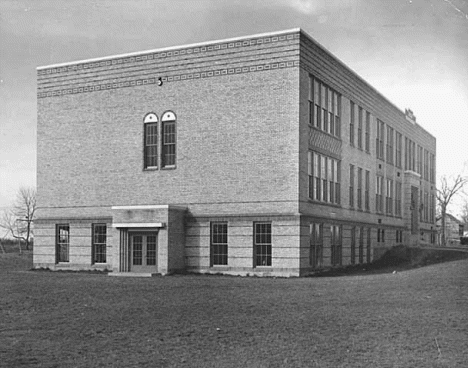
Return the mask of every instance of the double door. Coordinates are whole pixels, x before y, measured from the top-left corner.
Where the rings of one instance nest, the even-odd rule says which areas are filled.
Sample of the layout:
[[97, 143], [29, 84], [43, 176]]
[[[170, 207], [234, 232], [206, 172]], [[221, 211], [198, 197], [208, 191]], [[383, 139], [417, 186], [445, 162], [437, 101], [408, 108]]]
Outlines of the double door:
[[131, 263], [130, 271], [140, 273], [157, 273], [157, 233], [136, 233], [130, 235], [130, 265]]

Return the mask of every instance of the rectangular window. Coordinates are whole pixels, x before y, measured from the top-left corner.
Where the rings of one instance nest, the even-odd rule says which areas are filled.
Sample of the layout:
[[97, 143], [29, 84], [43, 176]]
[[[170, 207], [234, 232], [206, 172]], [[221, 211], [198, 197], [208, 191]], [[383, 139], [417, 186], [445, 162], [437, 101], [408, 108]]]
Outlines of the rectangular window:
[[380, 243], [384, 243], [385, 241], [385, 231], [386, 230], [378, 228], [380, 229], [378, 229], [377, 238], [377, 242]]
[[424, 193], [424, 205], [423, 209], [424, 213], [424, 222], [429, 222], [429, 194], [426, 190]]
[[390, 215], [393, 213], [393, 180], [389, 179], [387, 179], [386, 184], [386, 212], [389, 216]]
[[436, 170], [435, 165], [435, 156], [434, 154], [430, 154], [430, 162], [429, 160], [430, 168], [430, 181], [431, 183], [435, 183], [435, 174]]
[[350, 137], [349, 135], [350, 145], [354, 146], [354, 139], [355, 131], [354, 133], [355, 119], [355, 106], [354, 102], [351, 101], [350, 104], [350, 120], [349, 131]]
[[402, 183], [397, 181], [395, 183], [395, 215], [399, 217], [401, 217], [402, 214], [401, 209], [401, 205], [402, 187]]
[[394, 149], [393, 144], [393, 136], [394, 132], [393, 128], [387, 125], [387, 137], [386, 154], [386, 158], [388, 163], [393, 164], [393, 158], [394, 154], [393, 149]]
[[167, 122], [162, 122], [162, 137], [163, 135], [162, 144], [162, 158], [161, 163], [162, 167], [170, 167], [175, 166], [176, 160], [176, 126], [175, 121], [171, 121]]
[[342, 235], [341, 226], [337, 225], [331, 225], [331, 262], [332, 266], [341, 266], [342, 264]]
[[334, 104], [335, 124], [335, 136], [339, 138], [341, 137], [341, 96], [338, 92], [334, 92]]
[[359, 258], [359, 264], [363, 264], [364, 262], [364, 228], [362, 227], [359, 228], [359, 237], [358, 235], [359, 243], [359, 250], [358, 254]]
[[395, 163], [397, 167], [401, 168], [402, 166], [402, 137], [401, 133], [397, 132], [395, 132], [396, 142], [396, 152]]
[[365, 209], [366, 211], [370, 211], [370, 171], [366, 170], [365, 177]]
[[145, 135], [144, 140], [145, 138], [144, 153], [144, 168], [157, 168], [158, 148], [158, 123], [146, 123], [144, 125]]
[[368, 228], [367, 231], [367, 247], [366, 245], [367, 250], [366, 254], [367, 258], [367, 263], [371, 263], [371, 228]]
[[340, 176], [339, 172], [340, 168], [340, 162], [330, 157], [319, 154], [315, 152], [309, 151], [308, 158], [309, 198], [313, 200], [338, 204], [340, 203], [340, 187], [339, 189], [340, 181]]
[[272, 242], [271, 223], [259, 222], [254, 224], [254, 239], [255, 261], [255, 266], [272, 266]]
[[341, 96], [335, 91], [327, 85], [311, 75], [310, 74], [309, 101], [309, 113], [310, 115], [309, 120], [311, 125], [328, 133], [337, 137], [340, 137], [340, 108], [341, 108], [340, 104]]
[[107, 228], [106, 224], [92, 224], [92, 263], [106, 263], [106, 258], [107, 236]]
[[429, 181], [429, 158], [428, 151], [424, 149], [424, 165], [423, 172], [424, 170], [423, 176], [424, 180]]
[[376, 179], [376, 212], [381, 213], [383, 212], [383, 177], [379, 176], [377, 176]]
[[423, 175], [423, 170], [422, 172], [423, 166], [423, 149], [422, 147], [418, 145], [417, 147], [416, 164], [416, 170], [418, 174]]
[[349, 188], [349, 205], [352, 209], [354, 206], [354, 165], [350, 165], [349, 168], [349, 179], [350, 183]]
[[210, 237], [211, 241], [211, 265], [228, 265], [228, 224], [225, 222], [211, 222], [211, 233]]
[[384, 130], [385, 128], [385, 124], [381, 121], [377, 119], [377, 124], [376, 145], [376, 155], [378, 159], [384, 160], [384, 138], [385, 134]]
[[357, 177], [357, 208], [361, 210], [362, 210], [362, 168], [358, 168]]
[[359, 106], [358, 109], [358, 148], [361, 149], [363, 148], [362, 140], [363, 130], [363, 111], [362, 107]]
[[[351, 229], [351, 250], [350, 261], [353, 266], [355, 264], [356, 252], [356, 230], [359, 230], [359, 228], [353, 227]], [[359, 231], [358, 232], [359, 234]]]
[[70, 229], [68, 224], [60, 224], [56, 226], [56, 263], [63, 262], [69, 262], [69, 255], [70, 233]]
[[365, 150], [366, 152], [370, 152], [370, 125], [371, 127], [370, 118], [370, 112], [367, 112], [366, 110], [366, 116], [365, 135]]
[[323, 224], [319, 223], [310, 223], [310, 265], [314, 268], [321, 268], [323, 263]]

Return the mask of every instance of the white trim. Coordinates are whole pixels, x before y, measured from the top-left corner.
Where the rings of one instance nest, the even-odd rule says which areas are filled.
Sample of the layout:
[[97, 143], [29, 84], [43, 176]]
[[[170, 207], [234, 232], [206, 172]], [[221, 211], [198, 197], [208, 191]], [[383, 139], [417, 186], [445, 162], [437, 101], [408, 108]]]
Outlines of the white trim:
[[108, 60], [124, 57], [134, 56], [149, 53], [167, 51], [174, 50], [182, 48], [187, 48], [203, 46], [208, 45], [215, 43], [229, 42], [253, 38], [280, 35], [295, 32], [299, 32], [302, 30], [299, 28], [294, 28], [292, 29], [280, 31], [263, 33], [231, 38], [201, 42], [197, 43], [182, 45], [147, 50], [121, 54], [112, 55], [103, 57], [93, 58], [75, 61], [53, 64], [42, 66], [37, 67], [36, 70], [41, 70], [49, 68], [57, 67], [74, 65], [84, 63]]
[[167, 225], [164, 223], [113, 223], [112, 226], [114, 228], [163, 228]]

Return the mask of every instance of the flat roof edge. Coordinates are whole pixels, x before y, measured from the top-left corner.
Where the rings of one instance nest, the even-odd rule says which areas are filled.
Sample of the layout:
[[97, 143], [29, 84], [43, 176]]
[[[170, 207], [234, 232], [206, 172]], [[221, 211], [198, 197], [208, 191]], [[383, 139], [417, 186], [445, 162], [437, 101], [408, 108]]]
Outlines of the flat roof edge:
[[[373, 86], [356, 72], [347, 65], [330, 51], [311, 36], [307, 32], [300, 28], [301, 35], [302, 34], [315, 44], [340, 64], [343, 68], [361, 81], [374, 92], [379, 96], [386, 102], [391, 106], [397, 110], [402, 116], [406, 117], [405, 112]], [[425, 128], [419, 124], [420, 123], [415, 122], [418, 128], [422, 129], [426, 133], [435, 139], [435, 136], [432, 134]]]
[[40, 66], [36, 67], [36, 70], [42, 70], [50, 68], [74, 65], [84, 63], [108, 60], [118, 58], [124, 57], [135, 56], [148, 53], [168, 51], [184, 48], [203, 46], [215, 43], [229, 42], [248, 39], [253, 38], [287, 34], [297, 32], [302, 32], [301, 28], [292, 28], [292, 29], [249, 35], [230, 38], [224, 39], [213, 40], [196, 43], [179, 45], [154, 49], [139, 51], [128, 53], [118, 54], [101, 57], [79, 60], [48, 65]]

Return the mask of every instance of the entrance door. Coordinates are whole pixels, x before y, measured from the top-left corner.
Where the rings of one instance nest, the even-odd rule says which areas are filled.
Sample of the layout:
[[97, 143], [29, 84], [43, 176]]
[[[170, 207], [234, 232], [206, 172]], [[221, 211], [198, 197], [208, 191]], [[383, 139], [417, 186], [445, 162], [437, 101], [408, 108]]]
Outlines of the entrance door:
[[157, 233], [148, 233], [146, 234], [134, 234], [130, 235], [131, 261], [131, 272], [150, 273], [157, 273]]

